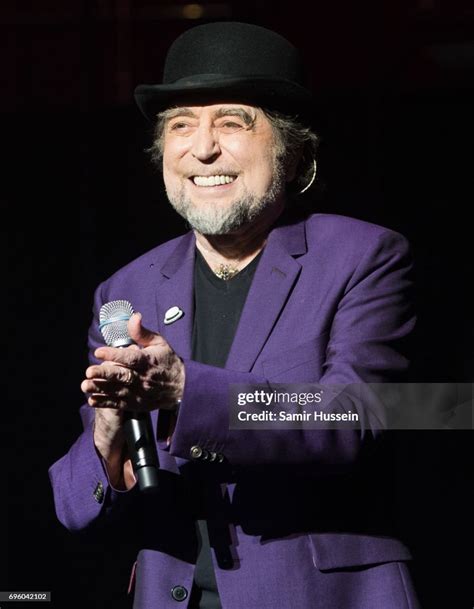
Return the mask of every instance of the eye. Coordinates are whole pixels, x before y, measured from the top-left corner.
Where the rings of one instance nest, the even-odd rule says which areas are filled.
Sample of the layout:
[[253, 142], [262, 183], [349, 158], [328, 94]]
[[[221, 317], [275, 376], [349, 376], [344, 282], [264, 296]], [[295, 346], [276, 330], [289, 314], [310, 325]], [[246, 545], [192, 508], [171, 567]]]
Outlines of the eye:
[[179, 136], [185, 136], [190, 135], [193, 131], [195, 127], [191, 122], [180, 120], [176, 120], [175, 122], [171, 122], [168, 127], [168, 131]]
[[240, 129], [244, 128], [244, 126], [241, 122], [227, 120], [227, 121], [223, 122], [218, 125], [218, 128], [222, 131], [226, 133], [231, 133], [239, 130]]
[[170, 130], [178, 131], [186, 128], [190, 126], [186, 123], [182, 122], [175, 122], [170, 126]]

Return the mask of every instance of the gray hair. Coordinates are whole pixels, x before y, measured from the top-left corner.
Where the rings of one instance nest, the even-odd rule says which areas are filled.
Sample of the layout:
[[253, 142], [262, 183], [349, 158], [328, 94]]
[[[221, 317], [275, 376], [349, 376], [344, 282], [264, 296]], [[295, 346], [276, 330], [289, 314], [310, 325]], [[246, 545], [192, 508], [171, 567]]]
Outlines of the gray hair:
[[[314, 180], [316, 156], [319, 143], [319, 136], [297, 116], [291, 116], [276, 111], [260, 108], [269, 121], [273, 130], [275, 141], [277, 158], [286, 168], [297, 162], [295, 177], [287, 186], [289, 194], [297, 194], [304, 189]], [[157, 114], [157, 121], [154, 131], [152, 146], [147, 150], [151, 155], [152, 162], [161, 169], [162, 165], [164, 141], [164, 129], [168, 111]]]

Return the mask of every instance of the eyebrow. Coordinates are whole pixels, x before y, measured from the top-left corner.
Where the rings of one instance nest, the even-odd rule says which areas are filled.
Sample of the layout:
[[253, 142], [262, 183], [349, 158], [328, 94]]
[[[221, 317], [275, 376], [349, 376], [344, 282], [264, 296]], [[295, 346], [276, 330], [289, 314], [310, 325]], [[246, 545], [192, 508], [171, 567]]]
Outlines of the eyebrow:
[[238, 107], [230, 107], [228, 108], [220, 108], [214, 113], [213, 118], [220, 118], [226, 116], [239, 116], [244, 122], [248, 127], [253, 127], [257, 117], [252, 115], [242, 108]]
[[[216, 119], [227, 116], [239, 116], [249, 128], [253, 128], [257, 117], [252, 115], [241, 107], [228, 107], [226, 108], [220, 108], [214, 112], [212, 118]], [[158, 115], [166, 123], [170, 120], [179, 116], [184, 116], [192, 118], [199, 118], [190, 108], [185, 107], [169, 108]]]
[[176, 108], [171, 108], [161, 112], [158, 116], [166, 122], [178, 116], [185, 116], [193, 118], [197, 118], [197, 116], [190, 108], [182, 107], [174, 107]]

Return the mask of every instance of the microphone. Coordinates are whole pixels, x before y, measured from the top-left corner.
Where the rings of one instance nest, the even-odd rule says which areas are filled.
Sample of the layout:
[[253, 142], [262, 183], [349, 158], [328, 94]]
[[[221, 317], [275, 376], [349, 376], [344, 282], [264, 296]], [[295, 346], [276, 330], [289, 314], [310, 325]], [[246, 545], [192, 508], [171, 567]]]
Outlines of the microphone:
[[[124, 431], [135, 476], [138, 482], [139, 488], [142, 492], [155, 492], [158, 488], [158, 475], [159, 463], [150, 414], [146, 412], [124, 411]], [[131, 303], [125, 300], [117, 300], [106, 303], [101, 307], [99, 316], [100, 322], [99, 327], [105, 342], [108, 346], [120, 348], [135, 344], [128, 333], [127, 323], [134, 312]]]

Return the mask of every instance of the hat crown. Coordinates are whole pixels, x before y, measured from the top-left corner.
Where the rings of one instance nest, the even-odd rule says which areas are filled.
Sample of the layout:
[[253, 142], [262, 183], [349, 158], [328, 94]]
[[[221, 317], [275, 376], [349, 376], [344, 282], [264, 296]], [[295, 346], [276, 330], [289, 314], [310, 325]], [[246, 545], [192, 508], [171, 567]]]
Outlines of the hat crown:
[[140, 109], [149, 120], [154, 121], [159, 113], [170, 107], [183, 104], [200, 105], [232, 101], [261, 107], [303, 117], [309, 125], [312, 119], [313, 96], [305, 86], [303, 64], [297, 49], [281, 35], [260, 26], [237, 22], [215, 22], [194, 27], [179, 36], [171, 46], [166, 57], [162, 84], [143, 84], [136, 87], [135, 98]]
[[219, 22], [197, 26], [185, 32], [174, 41], [168, 52], [164, 68], [163, 83], [170, 84], [199, 75], [247, 76], [258, 76], [287, 80], [303, 84], [303, 68], [300, 56], [296, 48], [284, 38], [271, 30], [255, 25], [236, 22]]

